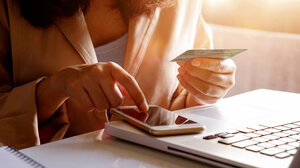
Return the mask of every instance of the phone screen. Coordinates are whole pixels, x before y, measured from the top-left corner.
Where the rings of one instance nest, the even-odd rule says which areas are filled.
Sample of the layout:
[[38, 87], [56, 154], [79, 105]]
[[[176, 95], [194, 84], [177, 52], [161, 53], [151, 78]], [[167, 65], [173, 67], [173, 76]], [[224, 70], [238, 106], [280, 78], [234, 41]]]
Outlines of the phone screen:
[[173, 112], [167, 110], [163, 108], [157, 107], [149, 107], [149, 110], [146, 112], [141, 112], [136, 108], [118, 108], [118, 110], [134, 118], [151, 126], [170, 126], [188, 124], [193, 124], [197, 123], [193, 121], [177, 114]]

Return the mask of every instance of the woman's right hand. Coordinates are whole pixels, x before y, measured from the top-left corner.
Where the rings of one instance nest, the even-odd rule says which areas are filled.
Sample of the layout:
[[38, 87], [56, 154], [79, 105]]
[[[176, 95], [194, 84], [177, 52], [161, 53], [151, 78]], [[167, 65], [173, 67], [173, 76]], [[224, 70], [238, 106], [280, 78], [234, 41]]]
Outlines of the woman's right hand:
[[38, 119], [39, 123], [42, 123], [48, 119], [66, 100], [76, 107], [80, 108], [81, 114], [76, 114], [77, 118], [81, 116], [84, 117], [88, 112], [95, 111], [104, 113], [107, 108], [121, 106], [125, 98], [121, 92], [123, 88], [130, 97], [141, 111], [148, 111], [148, 105], [144, 96], [134, 77], [133, 77], [121, 67], [117, 64], [110, 62], [103, 62], [90, 65], [80, 65], [72, 66], [62, 70], [46, 79], [40, 83], [37, 89], [37, 101]]

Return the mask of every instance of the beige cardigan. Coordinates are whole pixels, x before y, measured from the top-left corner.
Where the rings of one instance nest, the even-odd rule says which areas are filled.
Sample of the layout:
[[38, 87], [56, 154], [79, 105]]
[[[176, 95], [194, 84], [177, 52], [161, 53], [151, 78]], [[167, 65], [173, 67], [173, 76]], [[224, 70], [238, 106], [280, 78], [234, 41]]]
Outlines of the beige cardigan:
[[[4, 144], [13, 146], [17, 148], [24, 148], [40, 144], [36, 105], [36, 87], [38, 83], [42, 78], [52, 74], [67, 66], [78, 64], [91, 64], [97, 62], [95, 51], [88, 32], [83, 14], [79, 13], [71, 17], [57, 20], [55, 24], [45, 29], [33, 27], [30, 23], [20, 16], [19, 7], [11, 0], [0, 0], [0, 142]], [[178, 0], [175, 6], [165, 9], [156, 9], [154, 15], [149, 17], [143, 15], [129, 19], [128, 40], [125, 59], [123, 67], [136, 78], [146, 97], [149, 104], [155, 104], [172, 110], [184, 107], [185, 100], [187, 92], [179, 86], [176, 78], [178, 65], [168, 62], [173, 58], [188, 49], [195, 48], [207, 48], [211, 46], [208, 30], [201, 15], [201, 0]], [[55, 127], [57, 131], [52, 140], [57, 140], [64, 137], [69, 127], [69, 123], [67, 115], [68, 110], [73, 110], [65, 103], [57, 110], [49, 123], [53, 127]], [[103, 128], [103, 122], [98, 128]]]

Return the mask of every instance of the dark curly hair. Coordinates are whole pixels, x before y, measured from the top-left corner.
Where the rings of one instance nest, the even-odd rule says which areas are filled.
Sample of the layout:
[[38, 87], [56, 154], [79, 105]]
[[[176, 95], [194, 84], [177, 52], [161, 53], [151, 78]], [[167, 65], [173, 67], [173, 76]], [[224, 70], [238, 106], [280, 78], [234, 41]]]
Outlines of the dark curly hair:
[[66, 17], [73, 16], [79, 10], [85, 11], [87, 9], [90, 0], [15, 0], [19, 3], [21, 15], [33, 25], [37, 27], [40, 27], [45, 28], [49, 26], [54, 23], [55, 19], [59, 18], [60, 17]]
[[[33, 25], [39, 27], [45, 28], [49, 26], [54, 23], [55, 19], [62, 17], [69, 17], [73, 15], [80, 10], [85, 12], [89, 6], [90, 0], [14, 0], [19, 2], [21, 15]], [[139, 15], [143, 13], [150, 14], [156, 7], [165, 8], [175, 5], [175, 0], [117, 0], [118, 5], [124, 17], [125, 21], [128, 21], [129, 17]]]

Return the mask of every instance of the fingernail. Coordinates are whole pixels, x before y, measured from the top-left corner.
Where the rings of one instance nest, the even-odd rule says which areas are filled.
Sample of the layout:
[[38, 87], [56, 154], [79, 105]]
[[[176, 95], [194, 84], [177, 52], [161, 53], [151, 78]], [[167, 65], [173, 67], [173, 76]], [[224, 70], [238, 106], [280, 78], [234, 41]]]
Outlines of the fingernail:
[[143, 103], [139, 105], [139, 109], [144, 112], [148, 111], [149, 108], [147, 103], [145, 102], [143, 102]]
[[191, 63], [192, 65], [196, 67], [200, 66], [200, 61], [198, 60], [193, 60]]
[[178, 61], [177, 64], [181, 66], [182, 66], [186, 63], [183, 61]]

